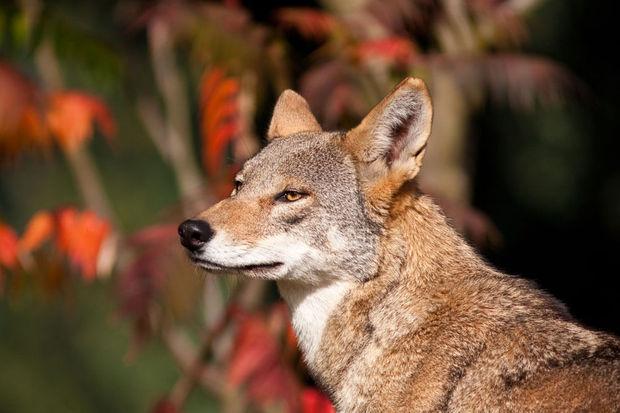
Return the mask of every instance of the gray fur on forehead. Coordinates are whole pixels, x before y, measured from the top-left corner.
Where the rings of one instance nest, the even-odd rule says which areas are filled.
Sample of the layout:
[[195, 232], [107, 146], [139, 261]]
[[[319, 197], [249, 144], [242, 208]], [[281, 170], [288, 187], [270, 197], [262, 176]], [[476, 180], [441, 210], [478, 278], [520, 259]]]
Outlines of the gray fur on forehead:
[[354, 168], [350, 159], [337, 143], [342, 139], [343, 133], [301, 133], [287, 137], [275, 139], [253, 158], [246, 162], [242, 174], [245, 179], [251, 179], [253, 175], [263, 175], [272, 173], [315, 182], [321, 182], [330, 181], [334, 179], [345, 180], [355, 179], [354, 174]]

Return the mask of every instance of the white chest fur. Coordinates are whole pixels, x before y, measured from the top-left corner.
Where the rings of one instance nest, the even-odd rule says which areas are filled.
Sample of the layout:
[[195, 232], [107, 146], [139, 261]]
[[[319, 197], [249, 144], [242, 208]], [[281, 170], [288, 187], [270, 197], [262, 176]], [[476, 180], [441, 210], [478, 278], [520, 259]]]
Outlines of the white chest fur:
[[345, 295], [353, 286], [353, 282], [341, 281], [335, 281], [319, 286], [314, 286], [291, 281], [279, 281], [278, 286], [281, 294], [290, 307], [292, 315], [292, 324], [297, 336], [299, 344], [306, 361], [310, 366], [314, 363], [328, 319], [341, 302]]

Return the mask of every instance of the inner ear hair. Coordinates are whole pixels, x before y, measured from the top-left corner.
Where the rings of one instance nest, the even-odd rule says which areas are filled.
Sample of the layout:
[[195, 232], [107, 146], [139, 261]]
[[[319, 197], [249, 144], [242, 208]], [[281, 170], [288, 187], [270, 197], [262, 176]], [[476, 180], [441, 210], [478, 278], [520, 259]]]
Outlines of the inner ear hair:
[[430, 98], [427, 88], [422, 80], [413, 78], [407, 78], [398, 85], [370, 111], [360, 124], [345, 135], [343, 142], [345, 148], [359, 164], [361, 173], [367, 180], [378, 180], [388, 172], [395, 172], [394, 179], [403, 182], [414, 178], [420, 169], [431, 128], [432, 118], [432, 107]]
[[[387, 165], [391, 166], [393, 162], [404, 149], [407, 142], [407, 138], [409, 135], [410, 129], [416, 115], [416, 112], [411, 112], [403, 119], [401, 119], [390, 126], [391, 145], [385, 157]], [[425, 145], [417, 151], [414, 155], [415, 156], [427, 145]]]
[[[389, 167], [398, 159], [405, 160], [418, 156], [426, 146], [428, 136], [430, 132], [431, 110], [430, 102], [425, 86], [421, 85], [423, 89], [410, 87], [406, 84], [396, 89], [383, 109], [373, 133], [375, 142], [379, 147], [383, 147], [383, 156]], [[420, 86], [419, 82], [415, 82], [415, 86]]]

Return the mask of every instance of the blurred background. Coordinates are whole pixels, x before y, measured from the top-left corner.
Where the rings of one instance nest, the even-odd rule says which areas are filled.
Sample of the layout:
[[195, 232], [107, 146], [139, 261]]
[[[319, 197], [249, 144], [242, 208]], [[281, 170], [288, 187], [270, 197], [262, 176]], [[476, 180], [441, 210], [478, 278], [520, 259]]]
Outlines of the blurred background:
[[228, 194], [235, 170], [264, 144], [264, 133], [276, 98], [286, 87], [298, 90], [308, 101], [325, 129], [352, 128], [371, 107], [406, 75], [421, 77], [429, 84], [435, 107], [434, 127], [420, 186], [438, 200], [458, 230], [499, 269], [532, 279], [566, 303], [576, 318], [597, 329], [620, 333], [616, 259], [620, 242], [620, 143], [617, 138], [620, 86], [614, 61], [618, 7], [615, 1], [561, 0], [450, 0], [154, 1], [120, 0], [85, 1], [3, 0], [0, 4], [0, 412], [329, 412], [333, 409], [308, 376], [296, 348], [287, 313], [273, 286], [258, 281], [213, 279], [189, 266], [176, 240], [176, 224]]

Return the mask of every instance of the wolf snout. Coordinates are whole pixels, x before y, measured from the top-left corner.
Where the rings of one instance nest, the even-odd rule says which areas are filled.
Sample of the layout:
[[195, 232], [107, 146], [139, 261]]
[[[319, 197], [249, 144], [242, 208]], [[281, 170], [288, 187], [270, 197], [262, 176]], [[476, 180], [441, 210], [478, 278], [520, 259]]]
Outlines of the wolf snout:
[[178, 230], [181, 244], [191, 252], [195, 252], [207, 243], [213, 236], [214, 232], [209, 223], [203, 220], [190, 219], [185, 221], [179, 225]]

